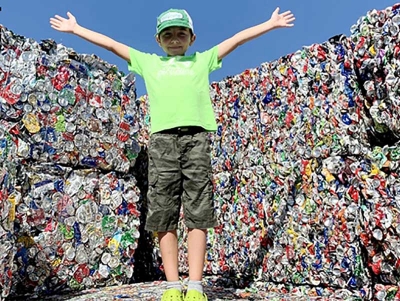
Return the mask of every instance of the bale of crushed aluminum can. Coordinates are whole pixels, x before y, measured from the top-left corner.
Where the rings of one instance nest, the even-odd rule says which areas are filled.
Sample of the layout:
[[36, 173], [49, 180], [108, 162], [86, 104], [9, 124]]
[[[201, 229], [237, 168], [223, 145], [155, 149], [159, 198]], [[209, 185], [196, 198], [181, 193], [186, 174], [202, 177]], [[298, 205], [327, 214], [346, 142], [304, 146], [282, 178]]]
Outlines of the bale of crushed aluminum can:
[[12, 161], [12, 160], [16, 153], [16, 146], [7, 130], [10, 125], [2, 120], [0, 130], [0, 299], [9, 295], [12, 283], [12, 272], [14, 255], [16, 250], [15, 245], [14, 231], [15, 207], [21, 196], [17, 188], [18, 164]]
[[46, 40], [39, 43], [15, 34], [1, 26], [2, 44], [3, 49], [0, 55], [0, 84], [3, 88], [0, 93], [0, 97], [5, 101], [0, 102], [1, 119], [18, 122], [12, 134], [18, 139], [18, 156], [37, 162], [51, 162], [64, 165], [127, 172], [134, 164], [140, 150], [138, 142], [139, 120], [136, 108], [135, 77], [131, 74], [126, 76], [114, 66], [93, 55], [78, 55], [73, 50], [51, 40]]
[[130, 176], [120, 176], [114, 172], [104, 173], [95, 169], [85, 169], [77, 170], [52, 164], [33, 164], [25, 167], [25, 177], [21, 200], [16, 205], [15, 233], [17, 250], [15, 255], [16, 269], [13, 276], [14, 293], [21, 294], [27, 293], [40, 295], [53, 294], [58, 291], [79, 290], [92, 287], [127, 283], [131, 280], [134, 269], [134, 256], [139, 236], [140, 192], [137, 188], [135, 179]]
[[[0, 116], [5, 138], [0, 141], [13, 141], [14, 151], [6, 159], [18, 167], [21, 184], [21, 196], [17, 199], [7, 186], [9, 195], [2, 193], [2, 205], [6, 206], [12, 201], [15, 207], [12, 216], [14, 227], [6, 227], [9, 241], [4, 243], [4, 260], [14, 261], [12, 294], [46, 295], [58, 291], [131, 282], [133, 278], [135, 254], [139, 237], [140, 209], [140, 192], [135, 178], [129, 175], [141, 150], [139, 133], [140, 129], [135, 90], [135, 77], [131, 74], [126, 76], [115, 67], [93, 55], [78, 55], [71, 49], [50, 40], [39, 42], [17, 35], [1, 26], [2, 49], [0, 56]], [[2, 276], [5, 289], [10, 290], [9, 280]], [[11, 276], [11, 267], [2, 265], [7, 274]], [[4, 225], [6, 221], [8, 207], [4, 207]]]
[[[315, 285], [329, 285], [340, 288], [350, 287], [356, 291], [369, 285], [368, 273], [363, 270], [362, 251], [356, 235], [359, 230], [359, 201], [347, 195], [355, 189], [348, 186], [349, 178], [343, 173], [345, 157], [361, 155], [369, 145], [361, 113], [362, 100], [353, 68], [351, 50], [345, 37], [338, 36], [321, 45], [312, 45], [285, 57], [214, 85], [216, 96], [214, 100], [221, 121], [220, 130], [214, 138], [213, 152], [216, 172], [216, 193], [222, 226], [217, 237], [212, 237], [219, 247], [209, 249], [214, 253], [210, 261], [211, 265], [223, 267], [219, 273], [240, 273], [241, 281], [254, 275], [268, 281]], [[224, 250], [225, 254], [216, 253], [215, 250]]]
[[400, 229], [398, 225], [399, 221], [400, 197], [399, 167], [400, 151], [399, 145], [400, 127], [398, 120], [400, 115], [399, 98], [399, 73], [397, 69], [400, 61], [399, 31], [400, 21], [400, 4], [394, 4], [393, 6], [380, 10], [375, 9], [370, 11], [353, 25], [351, 29], [351, 37], [355, 62], [355, 69], [359, 74], [359, 80], [365, 100], [364, 107], [369, 136], [372, 147], [357, 170], [362, 189], [363, 203], [363, 231], [361, 239], [367, 253], [366, 260], [375, 283], [386, 284], [398, 284], [400, 280]]
[[355, 69], [359, 75], [359, 81], [362, 86], [365, 97], [365, 110], [369, 125], [368, 132], [375, 144], [382, 146], [386, 144], [392, 144], [400, 138], [400, 126], [397, 121], [400, 113], [398, 101], [399, 95], [398, 91], [399, 81], [399, 73], [396, 66], [399, 64], [400, 50], [398, 39], [400, 20], [400, 4], [394, 4], [393, 6], [380, 10], [373, 9], [364, 16], [360, 17], [356, 24], [351, 27], [351, 38], [353, 45], [353, 50], [355, 61]]

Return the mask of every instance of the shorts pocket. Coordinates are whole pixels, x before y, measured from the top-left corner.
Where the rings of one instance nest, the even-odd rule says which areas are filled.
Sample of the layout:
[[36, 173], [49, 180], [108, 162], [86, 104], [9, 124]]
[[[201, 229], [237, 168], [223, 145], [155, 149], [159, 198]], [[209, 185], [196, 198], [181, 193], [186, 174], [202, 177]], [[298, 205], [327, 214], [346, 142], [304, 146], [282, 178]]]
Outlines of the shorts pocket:
[[154, 171], [151, 175], [149, 172], [148, 178], [148, 182], [147, 199], [148, 205], [153, 211], [154, 209], [154, 205], [156, 204], [157, 198], [157, 187], [156, 185], [158, 181], [158, 176]]
[[149, 187], [152, 186], [154, 187], [156, 183], [158, 180], [158, 174], [157, 170], [152, 153], [150, 150], [148, 153], [148, 183]]
[[154, 172], [149, 172], [148, 177], [148, 185], [154, 187], [158, 180], [158, 176], [156, 172], [152, 171]]
[[212, 171], [209, 171], [207, 175], [208, 179], [208, 182], [206, 187], [206, 191], [211, 193], [212, 194], [214, 190], [214, 186], [213, 173]]

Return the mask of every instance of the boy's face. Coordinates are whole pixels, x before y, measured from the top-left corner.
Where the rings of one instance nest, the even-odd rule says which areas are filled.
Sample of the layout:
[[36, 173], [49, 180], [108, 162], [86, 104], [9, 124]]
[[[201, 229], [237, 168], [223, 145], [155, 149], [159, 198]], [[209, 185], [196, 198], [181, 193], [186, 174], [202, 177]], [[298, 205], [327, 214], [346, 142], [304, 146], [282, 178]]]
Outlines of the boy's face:
[[181, 27], [169, 27], [162, 31], [156, 38], [158, 43], [162, 48], [168, 56], [179, 56], [185, 54], [189, 46], [193, 44], [196, 38], [189, 28]]

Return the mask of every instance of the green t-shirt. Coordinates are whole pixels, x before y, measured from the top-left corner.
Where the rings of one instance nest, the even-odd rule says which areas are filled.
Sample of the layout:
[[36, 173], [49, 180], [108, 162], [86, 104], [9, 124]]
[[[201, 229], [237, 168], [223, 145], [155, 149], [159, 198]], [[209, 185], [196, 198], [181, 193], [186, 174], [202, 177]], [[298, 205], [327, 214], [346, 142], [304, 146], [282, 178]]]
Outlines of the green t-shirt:
[[213, 71], [219, 69], [222, 65], [221, 60], [218, 60], [218, 45], [209, 50], [201, 53], [197, 52], [190, 56], [161, 57], [155, 54], [142, 53], [130, 47], [130, 63], [127, 65], [129, 70], [143, 77], [148, 94], [151, 120], [151, 133], [159, 132], [163, 130], [177, 127], [192, 126], [200, 126], [209, 131], [215, 131], [217, 127], [209, 93], [209, 79], [208, 75]]

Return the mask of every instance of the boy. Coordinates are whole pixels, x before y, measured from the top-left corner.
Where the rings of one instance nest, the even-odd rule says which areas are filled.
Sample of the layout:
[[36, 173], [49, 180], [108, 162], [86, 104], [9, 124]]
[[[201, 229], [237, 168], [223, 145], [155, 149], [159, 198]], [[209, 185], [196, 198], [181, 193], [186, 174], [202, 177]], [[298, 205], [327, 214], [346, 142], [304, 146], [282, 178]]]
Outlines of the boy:
[[[146, 229], [158, 233], [162, 259], [169, 288], [163, 294], [162, 300], [208, 300], [201, 284], [205, 258], [207, 229], [217, 225], [212, 199], [212, 173], [210, 157], [210, 143], [207, 132], [214, 132], [217, 127], [209, 94], [208, 74], [221, 67], [222, 59], [239, 46], [274, 29], [293, 26], [294, 16], [290, 11], [279, 14], [278, 7], [268, 21], [242, 31], [207, 51], [186, 56], [186, 51], [196, 40], [191, 18], [185, 10], [171, 9], [161, 14], [157, 20], [156, 41], [166, 54], [165, 57], [140, 52], [99, 33], [94, 32], [78, 25], [75, 18], [71, 13], [67, 13], [68, 20], [57, 15], [50, 19], [51, 26], [59, 31], [72, 33], [95, 44], [111, 51], [128, 62], [129, 69], [144, 78], [148, 94], [151, 114], [151, 137], [149, 147], [149, 179], [148, 206], [149, 210], [146, 222]], [[178, 273], [178, 259], [177, 228], [181, 203], [182, 201], [186, 224], [188, 228], [188, 246], [189, 280], [187, 293], [184, 299]]]

